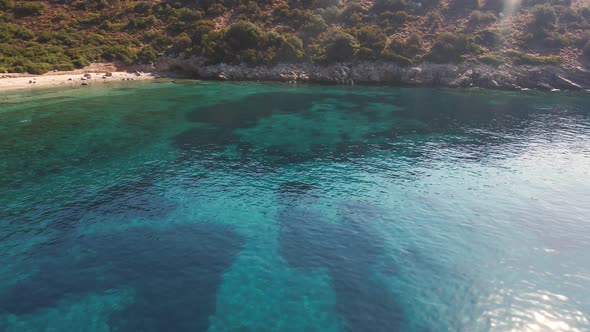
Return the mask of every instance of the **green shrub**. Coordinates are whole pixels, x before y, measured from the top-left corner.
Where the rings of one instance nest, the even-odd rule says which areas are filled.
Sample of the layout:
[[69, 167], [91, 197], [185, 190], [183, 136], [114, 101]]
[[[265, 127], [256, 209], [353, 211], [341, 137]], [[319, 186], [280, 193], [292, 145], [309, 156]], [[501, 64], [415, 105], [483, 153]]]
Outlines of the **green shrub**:
[[157, 22], [157, 18], [153, 15], [149, 15], [151, 16], [146, 17], [144, 21], [146, 27], [150, 27], [156, 24]]
[[356, 34], [357, 38], [360, 43], [361, 50], [359, 53], [359, 57], [367, 59], [376, 59], [382, 52], [385, 46], [387, 37], [383, 31], [380, 27], [373, 25], [368, 26], [364, 26], [359, 29]]
[[51, 18], [51, 22], [54, 23], [59, 23], [65, 21], [67, 18], [66, 14], [58, 13]]
[[14, 5], [14, 4], [13, 0], [0, 0], [0, 9], [11, 9]]
[[215, 30], [216, 25], [214, 21], [206, 20], [200, 20], [191, 26], [188, 30], [189, 31], [191, 35], [193, 40], [197, 41], [201, 40], [203, 36]]
[[235, 58], [240, 62], [250, 64], [255, 64], [259, 62], [259, 56], [263, 56], [255, 50], [253, 49], [247, 49], [240, 52], [239, 57]]
[[478, 0], [453, 0], [450, 4], [450, 8], [453, 10], [471, 10], [476, 9], [480, 7], [480, 1]]
[[558, 65], [561, 61], [558, 56], [539, 56], [518, 52], [508, 52], [513, 57], [516, 64], [529, 65]]
[[485, 55], [478, 58], [480, 62], [493, 66], [498, 66], [505, 62], [505, 59], [502, 58], [496, 55], [494, 55], [488, 54], [490, 55]]
[[11, 70], [10, 71], [10, 72], [19, 73], [24, 73], [26, 72], [26, 68], [23, 66], [13, 66]]
[[78, 22], [82, 25], [87, 26], [98, 25], [96, 24], [102, 23], [103, 20], [100, 14], [96, 13], [88, 13], [78, 18]]
[[261, 13], [261, 10], [257, 3], [253, 1], [248, 1], [244, 4], [241, 4], [238, 8], [239, 11], [244, 14], [250, 17], [254, 18], [258, 17]]
[[40, 43], [48, 44], [49, 43], [52, 41], [53, 41], [53, 34], [49, 32], [45, 31], [38, 33], [37, 36], [36, 41]]
[[227, 10], [226, 6], [225, 8], [221, 3], [214, 3], [208, 7], [207, 12], [210, 15], [218, 16], [226, 12]]
[[283, 2], [278, 3], [280, 4], [275, 5], [273, 11], [273, 15], [276, 17], [285, 18], [289, 15], [290, 9], [290, 8], [289, 4], [285, 1]]
[[313, 0], [312, 3], [312, 8], [324, 8], [333, 7], [339, 6], [340, 2], [339, 0]]
[[111, 26], [111, 31], [123, 31], [126, 26], [126, 24], [124, 23], [113, 23]]
[[537, 5], [532, 9], [533, 17], [532, 26], [534, 30], [541, 29], [555, 29], [557, 21], [557, 15], [553, 7], [548, 5]]
[[[282, 34], [274, 31], [271, 31], [263, 35], [256, 50], [257, 55], [253, 58], [254, 62], [250, 63], [275, 63], [278, 59], [278, 50], [285, 38]], [[250, 52], [250, 49], [247, 51]]]
[[61, 63], [63, 64], [58, 64], [52, 65], [53, 69], [55, 69], [59, 71], [71, 71], [76, 69], [75, 65], [72, 63]]
[[185, 51], [191, 47], [193, 42], [191, 38], [185, 33], [181, 33], [181, 34], [175, 37], [173, 41], [173, 51], [176, 53], [180, 53]]
[[149, 64], [154, 63], [157, 58], [157, 54], [153, 47], [149, 46], [144, 46], [140, 51], [137, 56], [137, 62], [140, 63], [145, 64]]
[[565, 37], [561, 34], [557, 32], [549, 32], [542, 41], [543, 45], [550, 48], [561, 48], [566, 46], [569, 45], [570, 41]]
[[276, 53], [280, 43], [280, 34], [273, 32], [266, 34], [256, 25], [250, 22], [244, 21], [239, 21], [231, 26], [224, 34], [222, 45], [216, 42], [213, 48], [210, 48], [218, 57], [221, 46], [226, 50], [222, 60], [229, 62], [238, 63], [242, 62], [254, 64], [268, 61], [269, 62], [276, 58]]
[[28, 29], [19, 25], [10, 23], [0, 25], [0, 42], [5, 42], [9, 41], [13, 39], [25, 40], [29, 40], [34, 37], [34, 33]]
[[204, 14], [200, 11], [196, 10], [192, 10], [188, 8], [182, 8], [176, 11], [176, 13], [179, 19], [184, 22], [189, 22], [196, 21], [202, 19], [203, 15]]
[[467, 54], [470, 50], [470, 44], [467, 36], [460, 34], [455, 35], [455, 34], [444, 32], [439, 34], [429, 53], [427, 55], [425, 59], [437, 63], [441, 63], [458, 62], [462, 60], [462, 55]]
[[406, 1], [404, 0], [376, 0], [373, 5], [373, 10], [378, 13], [384, 12], [387, 11], [401, 11], [405, 9], [406, 7]]
[[488, 25], [496, 21], [496, 16], [491, 12], [483, 12], [478, 10], [474, 10], [470, 15], [469, 20], [469, 24], [472, 26]]
[[[152, 15], [149, 16], [145, 18], [141, 17], [133, 18], [129, 18], [127, 26], [127, 28], [133, 31], [138, 30], [142, 30], [150, 27], [156, 24], [157, 23], [157, 19]], [[111, 27], [112, 29], [112, 24]]]
[[152, 5], [148, 2], [139, 2], [133, 7], [133, 11], [136, 13], [141, 14], [151, 14], [152, 12]]
[[116, 45], [106, 48], [101, 56], [108, 61], [120, 61], [127, 64], [132, 64], [137, 58], [137, 49], [133, 47], [129, 46], [121, 45]]
[[285, 18], [286, 23], [292, 28], [298, 28], [310, 21], [311, 16], [314, 15], [311, 11], [307, 11], [299, 9], [295, 9], [288, 12], [286, 17]]
[[74, 47], [79, 46], [84, 43], [83, 42], [84, 37], [79, 33], [71, 32], [60, 31], [58, 32], [53, 33], [53, 39], [54, 39], [56, 43], [65, 45], [70, 47]]
[[[416, 34], [411, 34], [408, 38], [404, 40], [399, 37], [394, 37], [388, 45], [384, 53], [384, 58], [392, 58], [392, 54], [400, 56], [406, 59], [410, 59], [416, 57], [422, 50], [422, 43], [420, 37]], [[400, 60], [400, 59], [396, 59], [393, 57], [396, 60]]]
[[569, 24], [578, 22], [584, 20], [584, 18], [580, 15], [578, 11], [572, 8], [564, 8], [560, 15], [559, 16], [559, 23], [563, 25], [564, 24]]
[[200, 45], [201, 55], [206, 57], [209, 63], [217, 63], [222, 62], [225, 54], [224, 45], [224, 34], [219, 31], [212, 31], [202, 36], [199, 47]]
[[557, 26], [557, 15], [554, 8], [547, 4], [543, 5], [537, 5], [532, 8], [533, 19], [528, 27], [529, 35], [525, 38], [529, 43], [540, 44], [546, 44], [544, 46], [560, 44], [560, 36], [554, 32]]
[[106, 31], [112, 31], [113, 29], [113, 23], [107, 19], [100, 24], [99, 29]]
[[304, 52], [303, 43], [301, 39], [294, 35], [286, 35], [283, 39], [278, 50], [276, 60], [283, 62], [297, 62], [304, 58], [305, 54]]
[[379, 14], [379, 18], [380, 22], [384, 25], [397, 27], [402, 25], [405, 23], [415, 20], [417, 17], [410, 15], [403, 11], [391, 12], [392, 11], [387, 11]]
[[70, 48], [66, 49], [65, 54], [73, 60], [72, 62], [78, 67], [75, 60], [80, 60], [79, 63], [86, 63], [85, 65], [90, 64], [89, 60], [97, 60], [101, 58], [103, 53], [103, 49], [95, 47], [76, 47], [74, 48]]
[[352, 2], [344, 8], [341, 12], [339, 16], [339, 21], [342, 22], [354, 25], [359, 24], [365, 20], [366, 15], [367, 11], [361, 4], [356, 2]]
[[340, 12], [337, 6], [332, 6], [323, 10], [322, 16], [327, 23], [334, 23], [338, 21]]
[[90, 65], [92, 63], [85, 58], [77, 58], [72, 61], [73, 65], [77, 68], [83, 68]]
[[176, 10], [171, 7], [170, 4], [165, 3], [161, 3], [158, 5], [153, 7], [153, 11], [155, 11], [160, 18], [165, 21], [171, 20], [177, 16]]
[[315, 36], [324, 31], [328, 29], [328, 26], [322, 17], [322, 16], [315, 14], [314, 14], [309, 17], [309, 21], [305, 24], [303, 25], [302, 30], [307, 34], [313, 36]]
[[148, 43], [153, 47], [156, 52], [162, 52], [170, 46], [173, 42], [172, 38], [161, 32], [156, 30], [150, 30], [145, 32], [144, 32], [140, 38], [146, 43]]
[[352, 60], [355, 55], [358, 48], [358, 43], [352, 35], [340, 30], [334, 30], [323, 33], [319, 38], [319, 44], [316, 48], [314, 56], [314, 60], [318, 62], [332, 63], [337, 62], [343, 62]]
[[491, 49], [497, 49], [502, 47], [505, 43], [505, 39], [499, 31], [491, 29], [487, 29], [479, 32], [479, 33], [476, 37], [476, 42], [487, 47]]
[[0, 13], [0, 23], [9, 23], [14, 21], [14, 18], [12, 14], [8, 13]]
[[18, 4], [14, 9], [15, 13], [20, 16], [41, 15], [47, 11], [47, 6], [45, 3], [37, 1], [23, 1], [18, 3]]
[[440, 13], [439, 12], [431, 11], [426, 15], [425, 24], [433, 30], [439, 28], [442, 23], [442, 17]]
[[43, 74], [47, 72], [52, 69], [51, 65], [46, 63], [31, 63], [25, 66], [25, 71], [30, 74], [37, 75]]
[[237, 51], [256, 47], [261, 39], [263, 34], [259, 27], [254, 24], [250, 22], [244, 21], [240, 21], [230, 26], [228, 30], [225, 34], [225, 38], [226, 42], [233, 50]]
[[405, 52], [404, 54], [408, 57], [414, 57], [423, 51], [423, 47], [421, 38], [418, 34], [412, 33], [405, 41]]
[[85, 36], [84, 41], [84, 43], [89, 46], [92, 45], [98, 46], [99, 45], [103, 45], [107, 42], [104, 36], [100, 34], [94, 33], [89, 33]]

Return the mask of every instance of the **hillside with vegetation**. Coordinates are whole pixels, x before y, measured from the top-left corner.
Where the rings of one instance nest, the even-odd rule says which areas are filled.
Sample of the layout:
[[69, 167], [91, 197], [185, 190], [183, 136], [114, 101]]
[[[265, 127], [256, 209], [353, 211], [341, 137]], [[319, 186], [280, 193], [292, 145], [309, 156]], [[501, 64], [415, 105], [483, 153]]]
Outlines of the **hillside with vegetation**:
[[565, 67], [587, 67], [590, 62], [590, 0], [543, 1], [539, 0], [508, 1], [496, 0], [316, 0], [282, 1], [219, 0], [189, 1], [54, 0], [46, 1], [0, 0], [0, 72], [24, 72], [40, 74], [53, 70], [65, 71], [83, 67], [93, 62], [105, 61], [131, 65], [152, 63], [164, 55], [181, 57], [198, 56], [210, 64], [220, 63], [249, 65], [310, 62], [319, 65], [363, 60], [391, 62], [404, 67], [424, 63], [458, 63], [469, 61], [495, 66], [506, 63], [519, 64], [553, 64]]

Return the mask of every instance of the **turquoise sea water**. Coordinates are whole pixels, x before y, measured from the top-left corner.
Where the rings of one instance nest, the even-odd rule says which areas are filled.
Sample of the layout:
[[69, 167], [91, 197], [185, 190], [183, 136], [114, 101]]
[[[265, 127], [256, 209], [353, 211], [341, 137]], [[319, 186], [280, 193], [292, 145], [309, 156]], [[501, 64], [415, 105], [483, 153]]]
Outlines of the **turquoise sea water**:
[[0, 331], [498, 331], [590, 331], [590, 97], [578, 95], [377, 87], [294, 86], [273, 84], [197, 82], [133, 83], [65, 90], [0, 93]]

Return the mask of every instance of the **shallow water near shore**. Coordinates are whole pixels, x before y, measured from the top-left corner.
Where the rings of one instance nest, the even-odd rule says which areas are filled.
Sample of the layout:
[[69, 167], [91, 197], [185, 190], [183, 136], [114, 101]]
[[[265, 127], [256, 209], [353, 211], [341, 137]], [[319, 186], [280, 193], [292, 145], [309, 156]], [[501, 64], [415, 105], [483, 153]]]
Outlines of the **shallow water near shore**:
[[73, 89], [0, 93], [0, 331], [532, 331], [589, 331], [590, 323], [590, 99], [581, 95], [356, 86], [352, 87], [189, 81], [157, 81]]

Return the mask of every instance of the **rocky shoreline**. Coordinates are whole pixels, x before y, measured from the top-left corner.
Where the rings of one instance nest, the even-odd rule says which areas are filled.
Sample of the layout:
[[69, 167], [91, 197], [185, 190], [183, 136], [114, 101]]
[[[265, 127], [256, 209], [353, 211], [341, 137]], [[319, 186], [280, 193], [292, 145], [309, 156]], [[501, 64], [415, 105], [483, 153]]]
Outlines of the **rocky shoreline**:
[[[103, 77], [105, 71], [101, 74], [102, 67], [94, 65], [73, 72], [54, 72], [43, 75], [5, 74], [0, 80], [0, 91], [41, 87], [87, 85], [95, 81], [103, 82], [121, 80], [143, 80], [163, 77], [176, 78], [192, 78], [208, 80], [249, 81], [267, 81], [340, 84], [372, 84], [408, 86], [467, 88], [471, 87], [500, 90], [521, 91], [525, 90], [560, 91], [590, 91], [590, 70], [579, 67], [571, 68], [556, 66], [518, 66], [505, 64], [495, 67], [479, 63], [467, 62], [460, 64], [422, 64], [412, 67], [402, 67], [393, 63], [379, 62], [365, 62], [343, 63], [326, 66], [321, 66], [311, 63], [266, 65], [256, 66], [220, 64], [208, 65], [199, 57], [183, 58], [161, 57], [154, 65], [133, 66], [134, 71], [113, 71], [110, 77]], [[90, 73], [95, 80], [86, 80], [82, 77]], [[144, 74], [137, 75], [138, 70]]]
[[156, 64], [156, 69], [162, 71], [178, 71], [196, 78], [214, 80], [259, 81], [306, 82], [341, 84], [383, 84], [417, 86], [470, 87], [504, 90], [521, 90], [534, 89], [548, 91], [577, 91], [590, 89], [590, 70], [579, 67], [575, 68], [567, 68], [556, 66], [534, 66], [505, 64], [495, 67], [479, 63], [468, 62], [460, 64], [422, 64], [412, 67], [402, 67], [393, 63], [379, 62], [366, 62], [344, 63], [327, 66], [321, 66], [309, 63], [253, 66], [221, 64], [207, 65], [203, 59], [198, 57], [182, 58], [163, 57]]

